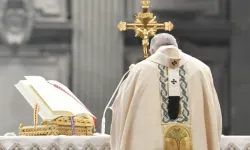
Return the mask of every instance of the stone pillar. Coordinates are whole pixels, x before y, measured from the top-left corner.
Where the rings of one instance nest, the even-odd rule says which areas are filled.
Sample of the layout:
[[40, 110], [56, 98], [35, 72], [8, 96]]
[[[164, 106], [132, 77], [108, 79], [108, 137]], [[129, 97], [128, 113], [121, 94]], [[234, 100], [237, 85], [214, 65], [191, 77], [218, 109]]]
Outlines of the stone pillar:
[[[84, 104], [96, 115], [98, 124], [98, 129], [100, 129], [102, 115], [104, 108], [116, 87], [122, 75], [123, 69], [123, 42], [122, 33], [118, 31], [117, 27], [116, 27], [120, 20], [123, 20], [123, 9], [124, 5], [122, 4], [123, 0], [74, 0], [73, 2], [73, 30], [74, 28], [73, 42], [73, 91]], [[106, 125], [108, 129], [105, 131], [109, 131], [111, 113], [108, 113], [107, 117], [109, 121]]]
[[250, 5], [250, 1], [246, 0], [231, 0], [231, 19], [233, 23], [233, 31], [231, 39], [231, 94], [232, 118], [231, 123], [232, 127], [231, 130], [231, 134], [236, 135], [250, 135], [250, 120], [248, 115], [250, 114], [250, 98], [249, 94], [250, 90], [250, 44], [249, 39], [250, 41], [250, 11], [249, 7]]

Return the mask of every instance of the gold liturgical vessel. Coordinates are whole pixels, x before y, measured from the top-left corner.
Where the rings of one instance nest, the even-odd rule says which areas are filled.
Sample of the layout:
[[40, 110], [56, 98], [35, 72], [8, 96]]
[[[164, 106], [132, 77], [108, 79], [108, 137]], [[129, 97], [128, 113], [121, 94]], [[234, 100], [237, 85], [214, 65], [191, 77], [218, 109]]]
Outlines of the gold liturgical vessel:
[[22, 124], [20, 124], [19, 131], [20, 136], [47, 136], [68, 135], [89, 136], [93, 135], [93, 131], [95, 126], [93, 118], [89, 115], [73, 116], [74, 117], [65, 116], [59, 117], [49, 121], [43, 121], [39, 126], [38, 123], [38, 115], [39, 107], [37, 103], [34, 108], [34, 115], [33, 113], [34, 125], [32, 126], [25, 126]]
[[170, 22], [161, 23], [157, 23], [156, 18], [157, 17], [152, 14], [154, 13], [149, 12], [150, 2], [150, 0], [141, 0], [142, 12], [140, 12], [136, 15], [134, 23], [132, 23], [120, 22], [117, 26], [120, 31], [133, 30], [135, 31], [135, 36], [138, 37], [142, 38], [142, 42], [144, 58], [146, 58], [148, 57], [148, 53], [149, 39], [150, 37], [154, 36], [157, 31], [157, 30], [162, 29], [166, 31], [171, 31], [174, 27], [174, 25], [169, 21]]

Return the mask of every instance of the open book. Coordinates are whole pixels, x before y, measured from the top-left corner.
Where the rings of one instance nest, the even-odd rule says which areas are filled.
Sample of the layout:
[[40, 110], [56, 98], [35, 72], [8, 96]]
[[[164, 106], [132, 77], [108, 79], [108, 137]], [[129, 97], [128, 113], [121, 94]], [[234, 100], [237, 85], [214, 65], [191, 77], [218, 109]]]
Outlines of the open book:
[[50, 80], [52, 81], [46, 81], [43, 77], [37, 76], [25, 76], [26, 80], [22, 80], [18, 82], [15, 86], [17, 89], [23, 96], [31, 106], [33, 109], [36, 103], [39, 107], [39, 111], [38, 113], [40, 117], [44, 120], [52, 120], [58, 117], [65, 116], [75, 116], [87, 114], [93, 117], [94, 121], [96, 121], [96, 118], [79, 99], [65, 86], [62, 84], [56, 81]]

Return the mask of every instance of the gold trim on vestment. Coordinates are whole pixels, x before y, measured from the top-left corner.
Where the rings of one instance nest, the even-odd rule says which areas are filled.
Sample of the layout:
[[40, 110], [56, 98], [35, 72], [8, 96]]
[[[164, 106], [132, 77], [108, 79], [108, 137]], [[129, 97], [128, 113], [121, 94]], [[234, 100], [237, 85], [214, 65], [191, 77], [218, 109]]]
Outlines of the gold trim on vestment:
[[164, 150], [192, 150], [192, 142], [191, 129], [187, 124], [183, 124], [175, 123], [173, 124], [163, 125], [164, 135]]

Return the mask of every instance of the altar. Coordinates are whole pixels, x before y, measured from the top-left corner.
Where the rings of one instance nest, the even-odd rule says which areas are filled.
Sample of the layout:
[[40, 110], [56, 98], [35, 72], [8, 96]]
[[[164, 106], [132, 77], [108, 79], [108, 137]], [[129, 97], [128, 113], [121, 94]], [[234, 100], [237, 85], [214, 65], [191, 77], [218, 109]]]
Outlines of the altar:
[[110, 137], [107, 135], [97, 135], [95, 136], [44, 136], [46, 137], [40, 136], [0, 136], [0, 150], [110, 150]]
[[223, 136], [221, 139], [221, 150], [250, 150], [250, 136]]
[[[110, 136], [108, 135], [96, 135], [94, 136], [44, 136], [46, 137], [40, 136], [28, 136], [30, 137], [24, 136], [0, 136], [0, 150], [111, 150], [110, 145]], [[221, 150], [250, 150], [250, 136], [222, 136], [221, 143]]]

